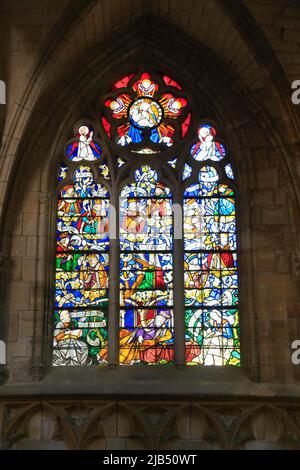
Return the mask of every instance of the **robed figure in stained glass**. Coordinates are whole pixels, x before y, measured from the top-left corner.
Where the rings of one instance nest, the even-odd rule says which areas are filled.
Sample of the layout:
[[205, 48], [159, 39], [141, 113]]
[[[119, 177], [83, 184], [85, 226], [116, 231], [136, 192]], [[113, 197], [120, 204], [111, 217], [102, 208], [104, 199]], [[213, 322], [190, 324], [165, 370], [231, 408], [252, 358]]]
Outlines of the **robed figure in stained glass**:
[[67, 155], [69, 159], [75, 162], [78, 162], [82, 160], [92, 161], [96, 160], [100, 158], [102, 153], [101, 148], [93, 139], [94, 133], [92, 129], [84, 125], [79, 127], [78, 132], [78, 139], [67, 147]]
[[171, 314], [169, 310], [161, 310], [156, 315], [154, 310], [138, 309], [139, 320], [137, 326], [133, 331], [122, 329], [120, 340], [120, 363], [130, 365], [137, 363], [148, 363], [152, 364], [159, 363], [168, 363], [174, 359], [173, 348], [169, 346], [173, 346], [173, 336], [170, 327], [167, 325], [170, 320]]
[[216, 131], [210, 124], [204, 124], [199, 128], [198, 133], [199, 142], [192, 147], [191, 152], [193, 158], [198, 161], [205, 161], [207, 160], [218, 161], [224, 158], [226, 154], [225, 146], [220, 143], [215, 141]]
[[76, 324], [71, 321], [71, 316], [68, 310], [62, 310], [59, 316], [59, 320], [56, 324], [54, 334], [54, 349], [53, 362], [55, 366], [64, 365], [88, 365], [92, 362], [89, 356], [89, 349], [86, 343], [80, 340], [82, 333], [82, 329], [76, 329]]

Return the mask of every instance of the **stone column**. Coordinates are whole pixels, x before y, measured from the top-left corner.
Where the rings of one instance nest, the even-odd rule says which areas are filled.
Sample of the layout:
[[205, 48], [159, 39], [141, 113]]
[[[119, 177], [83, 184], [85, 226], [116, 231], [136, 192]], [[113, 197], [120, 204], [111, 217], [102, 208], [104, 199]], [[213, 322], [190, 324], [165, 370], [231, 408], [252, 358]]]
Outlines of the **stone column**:
[[34, 307], [33, 330], [33, 338], [32, 361], [31, 372], [33, 380], [36, 381], [41, 380], [44, 374], [46, 364], [44, 364], [45, 360], [44, 347], [53, 343], [46, 333], [49, 331], [48, 326], [45, 322], [50, 322], [47, 313], [47, 300], [49, 305], [53, 306], [53, 299], [49, 299], [47, 293], [45, 296], [39, 295], [45, 290], [47, 271], [47, 265], [45, 257], [47, 241], [45, 235], [48, 231], [49, 225], [49, 210], [51, 199], [49, 194], [45, 193], [40, 193], [39, 203], [38, 226], [38, 234], [36, 252], [37, 257], [36, 264], [36, 277], [34, 285]]
[[184, 267], [183, 236], [182, 197], [175, 194], [174, 199], [173, 210], [174, 246], [173, 255], [174, 297], [174, 317], [175, 339], [174, 337], [175, 345], [175, 364], [182, 367], [185, 363], [185, 327], [184, 316], [185, 312], [184, 305]]
[[109, 264], [109, 296], [108, 319], [108, 357], [109, 365], [114, 366], [118, 365], [119, 361], [118, 355], [119, 347], [119, 334], [118, 336], [119, 328], [118, 329], [119, 321], [119, 255], [119, 201], [118, 194], [113, 190], [110, 199], [110, 212], [109, 229], [110, 241]]

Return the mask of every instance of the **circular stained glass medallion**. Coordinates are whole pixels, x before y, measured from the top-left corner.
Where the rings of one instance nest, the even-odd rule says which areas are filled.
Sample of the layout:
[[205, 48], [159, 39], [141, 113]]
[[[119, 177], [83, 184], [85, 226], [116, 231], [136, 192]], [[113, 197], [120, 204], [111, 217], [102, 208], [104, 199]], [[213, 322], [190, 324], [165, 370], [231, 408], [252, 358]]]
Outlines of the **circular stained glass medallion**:
[[138, 99], [130, 106], [129, 113], [130, 120], [133, 125], [139, 128], [154, 128], [160, 125], [163, 117], [163, 111], [160, 105], [154, 100], [150, 98], [143, 97]]

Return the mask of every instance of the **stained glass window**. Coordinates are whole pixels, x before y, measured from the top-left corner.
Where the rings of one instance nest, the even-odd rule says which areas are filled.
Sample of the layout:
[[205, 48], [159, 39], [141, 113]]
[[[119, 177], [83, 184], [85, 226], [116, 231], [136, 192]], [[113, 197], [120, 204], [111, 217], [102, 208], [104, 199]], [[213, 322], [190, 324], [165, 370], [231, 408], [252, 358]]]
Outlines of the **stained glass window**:
[[223, 159], [226, 154], [226, 150], [223, 144], [222, 145], [219, 141], [215, 141], [216, 131], [212, 125], [208, 124], [204, 124], [199, 127], [198, 132], [198, 137], [199, 141], [191, 147], [191, 154], [194, 159], [198, 161], [204, 161], [208, 160], [215, 161], [219, 161]]
[[179, 126], [184, 137], [190, 127], [191, 114], [186, 111], [188, 102], [178, 83], [167, 76], [159, 76], [153, 77], [148, 71], [138, 75], [132, 74], [125, 77], [116, 83], [111, 90], [111, 96], [105, 100], [106, 115], [101, 118], [107, 136], [112, 139], [120, 145], [138, 153], [156, 153], [172, 146], [175, 142], [175, 138]]
[[108, 225], [109, 193], [104, 185], [95, 181], [95, 174], [92, 167], [81, 162], [83, 159], [90, 162], [99, 159], [101, 155], [100, 146], [94, 142], [91, 128], [82, 125], [78, 134], [85, 139], [79, 138], [67, 146], [66, 156], [72, 162], [77, 161], [81, 163], [76, 166], [73, 172], [68, 173], [68, 166], [62, 162], [58, 179], [62, 183], [58, 192], [57, 207], [57, 229], [54, 321], [53, 366], [86, 366], [96, 364], [103, 364], [107, 363], [108, 311], [109, 244]]
[[[240, 352], [238, 302], [238, 284], [235, 192], [227, 183], [222, 181], [218, 169], [208, 163], [222, 160], [226, 154], [224, 146], [214, 141], [216, 130], [208, 124], [199, 128], [198, 135], [199, 143], [192, 145], [191, 156], [200, 162], [207, 162], [204, 166], [200, 163], [197, 181], [185, 189], [184, 196], [184, 265], [185, 299], [186, 355], [186, 363], [190, 365], [240, 365]], [[231, 178], [231, 173], [226, 172], [227, 176]]]
[[[75, 125], [73, 138], [62, 149], [58, 174], [56, 265], [55, 279], [53, 364], [57, 366], [118, 364], [122, 366], [165, 365], [240, 366], [240, 345], [236, 202], [237, 179], [229, 144], [221, 139], [216, 124], [208, 121], [196, 121], [198, 111], [192, 107], [192, 97], [178, 81], [165, 73], [143, 71], [132, 71], [115, 82], [103, 96], [99, 115]], [[108, 219], [116, 231], [108, 232]], [[109, 289], [109, 270], [114, 275]], [[174, 330], [182, 324], [182, 331]], [[116, 271], [120, 277], [115, 281]]]
[[83, 160], [92, 161], [99, 159], [102, 155], [102, 151], [100, 146], [94, 139], [94, 132], [92, 126], [82, 125], [75, 131], [76, 138], [69, 143], [66, 148], [66, 154], [69, 160], [78, 162]]
[[172, 194], [168, 187], [158, 181], [158, 173], [147, 166], [143, 166], [135, 172], [135, 182], [125, 186], [121, 193], [120, 206], [120, 307], [120, 363], [125, 365], [142, 364], [171, 364], [174, 359], [174, 349], [173, 332], [174, 328], [173, 313], [173, 259], [172, 250], [173, 246], [172, 237], [173, 228], [172, 215]]

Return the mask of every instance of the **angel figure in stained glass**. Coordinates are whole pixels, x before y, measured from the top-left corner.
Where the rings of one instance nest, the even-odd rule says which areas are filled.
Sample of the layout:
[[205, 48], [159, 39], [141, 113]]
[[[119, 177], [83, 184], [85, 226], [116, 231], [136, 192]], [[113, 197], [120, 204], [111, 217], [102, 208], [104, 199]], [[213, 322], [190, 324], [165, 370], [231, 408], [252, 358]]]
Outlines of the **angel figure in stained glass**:
[[207, 160], [218, 161], [225, 157], [226, 152], [224, 146], [220, 143], [214, 141], [216, 134], [216, 130], [209, 124], [205, 124], [200, 127], [198, 131], [199, 142], [192, 147], [191, 152], [192, 156], [198, 161], [205, 161]]
[[116, 100], [111, 101], [109, 106], [115, 116], [124, 114], [125, 111], [126, 113], [126, 105], [122, 98], [123, 97], [117, 97]]
[[167, 110], [171, 113], [175, 115], [179, 114], [181, 113], [182, 105], [181, 101], [180, 100], [173, 97], [167, 102]]
[[96, 160], [100, 158], [102, 153], [101, 148], [98, 144], [93, 141], [93, 130], [87, 126], [84, 125], [79, 127], [78, 132], [78, 140], [72, 144], [69, 145], [67, 149], [67, 155], [70, 160], [77, 162], [83, 160], [92, 161]]

